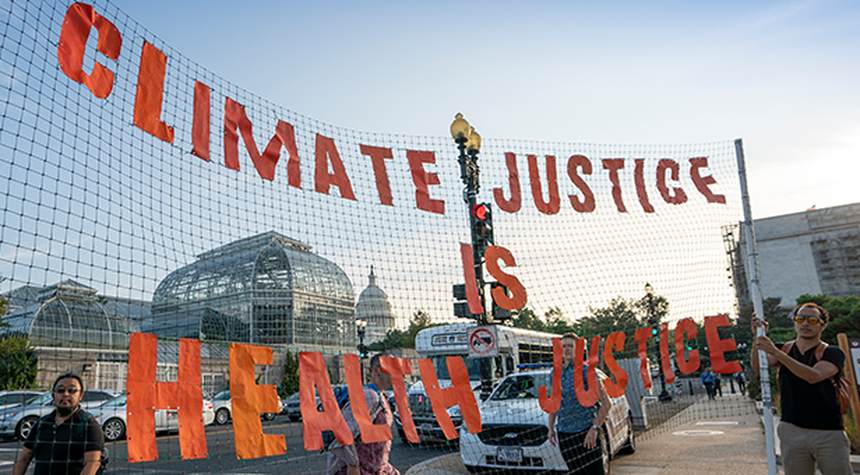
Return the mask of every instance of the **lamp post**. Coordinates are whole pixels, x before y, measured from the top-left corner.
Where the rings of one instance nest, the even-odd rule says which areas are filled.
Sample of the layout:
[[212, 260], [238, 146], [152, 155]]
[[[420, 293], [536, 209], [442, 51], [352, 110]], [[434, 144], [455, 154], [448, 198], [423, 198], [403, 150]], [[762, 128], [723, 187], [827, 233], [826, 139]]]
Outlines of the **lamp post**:
[[665, 402], [673, 400], [671, 396], [667, 391], [665, 385], [665, 376], [663, 371], [662, 354], [660, 350], [660, 331], [658, 325], [659, 323], [655, 314], [654, 309], [653, 288], [650, 283], [646, 283], [645, 288], [648, 310], [648, 321], [652, 328], [652, 332], [656, 337], [657, 357], [659, 370], [659, 374], [661, 386], [661, 391], [658, 397], [659, 400]]
[[[477, 319], [478, 324], [487, 325], [489, 321], [485, 299], [485, 283], [483, 273], [483, 255], [485, 240], [477, 233], [476, 224], [476, 218], [473, 212], [477, 204], [477, 195], [480, 189], [479, 178], [479, 167], [477, 162], [481, 144], [481, 136], [468, 122], [461, 113], [457, 113], [450, 127], [450, 132], [458, 148], [461, 179], [464, 185], [463, 198], [468, 207], [469, 220], [472, 249], [472, 260], [480, 304], [483, 310]], [[486, 400], [492, 389], [492, 372], [490, 366], [491, 362], [489, 358], [480, 358], [481, 380], [481, 398]]]
[[359, 341], [357, 348], [359, 353], [360, 361], [361, 377], [363, 383], [364, 381], [364, 370], [366, 354], [366, 348], [364, 344], [364, 340], [366, 332], [367, 321], [362, 319], [357, 319], [355, 323], [356, 323], [356, 330]]

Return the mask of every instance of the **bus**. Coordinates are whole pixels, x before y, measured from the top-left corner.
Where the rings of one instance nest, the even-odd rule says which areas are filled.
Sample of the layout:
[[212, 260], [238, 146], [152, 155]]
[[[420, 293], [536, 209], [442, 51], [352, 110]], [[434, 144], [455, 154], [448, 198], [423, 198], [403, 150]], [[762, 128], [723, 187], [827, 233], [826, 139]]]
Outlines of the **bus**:
[[[441, 388], [451, 386], [451, 381], [446, 362], [446, 356], [461, 356], [464, 360], [476, 399], [480, 401], [481, 377], [482, 366], [489, 372], [488, 376], [491, 381], [496, 382], [519, 369], [551, 365], [553, 360], [552, 339], [559, 335], [505, 326], [497, 325], [499, 355], [491, 358], [488, 365], [481, 365], [481, 358], [469, 357], [468, 336], [469, 331], [478, 325], [473, 322], [465, 322], [433, 326], [417, 332], [415, 343], [415, 350], [421, 358], [428, 358], [432, 360]], [[436, 421], [422, 381], [416, 381], [408, 390], [409, 403], [420, 439], [445, 440]], [[455, 406], [448, 411], [455, 426], [459, 429], [462, 419], [459, 412], [459, 408]], [[395, 423], [402, 440], [406, 441], [398, 414], [395, 411]]]

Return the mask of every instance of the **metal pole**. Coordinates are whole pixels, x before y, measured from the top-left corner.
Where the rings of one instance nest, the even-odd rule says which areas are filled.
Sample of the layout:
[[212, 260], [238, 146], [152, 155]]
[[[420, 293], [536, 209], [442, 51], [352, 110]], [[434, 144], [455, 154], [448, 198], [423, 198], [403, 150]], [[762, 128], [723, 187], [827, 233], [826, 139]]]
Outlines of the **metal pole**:
[[[742, 139], [735, 139], [735, 149], [739, 176], [744, 219], [742, 226], [743, 235], [746, 243], [745, 259], [748, 283], [751, 298], [755, 312], [755, 318], [764, 323], [764, 314], [762, 297], [760, 292], [755, 234], [751, 212]], [[774, 425], [768, 366], [766, 354], [763, 350], [758, 350], [759, 372], [763, 409], [766, 449], [769, 475], [777, 475], [774, 433]], [[756, 337], [765, 335], [764, 324], [757, 325]]]

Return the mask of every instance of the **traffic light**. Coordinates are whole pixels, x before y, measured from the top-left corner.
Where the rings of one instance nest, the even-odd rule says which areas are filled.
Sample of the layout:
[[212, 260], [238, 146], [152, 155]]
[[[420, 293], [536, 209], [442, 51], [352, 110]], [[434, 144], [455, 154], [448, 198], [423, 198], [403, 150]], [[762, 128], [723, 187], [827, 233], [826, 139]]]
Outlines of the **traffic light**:
[[[501, 307], [493, 299], [492, 309], [492, 313], [494, 320], [499, 321], [503, 321], [508, 320], [512, 318], [511, 311]], [[506, 295], [510, 295], [508, 289], [503, 285], [497, 282], [490, 282], [491, 290], [491, 296], [493, 295], [492, 292], [498, 287], [503, 289]]]
[[658, 327], [654, 326], [651, 330], [652, 336], [657, 336], [659, 332], [659, 331]]
[[458, 317], [465, 318], [477, 319], [479, 316], [472, 314], [469, 309], [466, 292], [465, 284], [454, 284], [452, 290], [454, 301], [454, 315]]
[[485, 248], [494, 243], [492, 220], [492, 210], [489, 203], [479, 203], [472, 207], [472, 212], [474, 231], [475, 241], [474, 245], [482, 255]]
[[359, 354], [360, 359], [364, 359], [367, 358], [368, 354], [368, 349], [367, 345], [362, 344], [358, 346]]

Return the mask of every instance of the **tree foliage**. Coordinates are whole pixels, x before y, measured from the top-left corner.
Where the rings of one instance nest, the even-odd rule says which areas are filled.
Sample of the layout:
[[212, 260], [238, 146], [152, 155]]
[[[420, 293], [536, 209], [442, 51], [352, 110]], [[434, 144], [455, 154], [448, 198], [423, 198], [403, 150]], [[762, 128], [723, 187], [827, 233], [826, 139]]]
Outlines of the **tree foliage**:
[[282, 380], [279, 388], [280, 390], [281, 397], [288, 397], [298, 391], [299, 387], [299, 363], [298, 356], [291, 351], [287, 351], [285, 357]]
[[418, 332], [425, 328], [433, 326], [430, 315], [425, 311], [420, 309], [415, 312], [410, 320], [409, 327], [405, 330], [392, 329], [387, 332], [385, 338], [368, 346], [369, 350], [374, 351], [384, 351], [389, 349], [402, 348], [415, 348], [415, 338]]
[[30, 345], [29, 340], [25, 335], [8, 334], [0, 337], [0, 390], [11, 390], [31, 388], [35, 386], [37, 371], [37, 359], [35, 351]]

